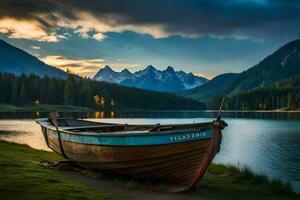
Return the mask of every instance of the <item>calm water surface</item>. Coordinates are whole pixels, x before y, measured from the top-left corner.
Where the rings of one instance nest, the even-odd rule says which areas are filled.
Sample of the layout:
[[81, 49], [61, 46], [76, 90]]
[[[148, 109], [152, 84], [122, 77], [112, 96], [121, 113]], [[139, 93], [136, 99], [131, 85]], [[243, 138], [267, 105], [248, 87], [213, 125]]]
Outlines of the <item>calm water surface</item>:
[[[223, 114], [223, 118], [229, 125], [223, 132], [223, 139], [220, 153], [214, 159], [215, 163], [229, 164], [241, 167], [247, 166], [254, 172], [268, 175], [271, 178], [277, 178], [290, 183], [296, 191], [300, 192], [300, 113], [277, 113], [231, 112], [227, 112]], [[110, 112], [106, 113], [100, 112], [95, 113], [64, 113], [63, 116], [88, 117], [95, 121], [103, 121], [110, 122], [143, 124], [148, 123], [188, 123], [210, 121], [216, 116], [216, 112], [134, 112], [114, 113]], [[0, 114], [0, 130], [15, 131], [21, 134], [1, 135], [0, 139], [29, 145], [33, 148], [50, 151], [46, 146], [39, 127], [33, 120], [37, 115], [42, 117], [47, 115], [44, 113], [20, 113], [16, 114], [6, 113]], [[105, 117], [100, 120], [94, 117]]]

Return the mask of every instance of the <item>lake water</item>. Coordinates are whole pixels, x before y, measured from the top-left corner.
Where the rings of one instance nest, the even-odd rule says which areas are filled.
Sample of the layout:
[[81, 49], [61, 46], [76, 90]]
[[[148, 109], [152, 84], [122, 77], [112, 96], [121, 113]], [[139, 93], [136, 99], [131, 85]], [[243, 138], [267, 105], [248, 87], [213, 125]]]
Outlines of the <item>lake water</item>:
[[[289, 183], [293, 186], [294, 190], [300, 192], [300, 112], [225, 112], [222, 117], [229, 125], [223, 132], [223, 138], [221, 148], [221, 152], [214, 158], [214, 163], [230, 164], [240, 167], [249, 167], [253, 172], [264, 174], [271, 178], [277, 178]], [[151, 123], [188, 123], [210, 121], [214, 119], [217, 113], [212, 111], [203, 112], [199, 111], [181, 112], [164, 112], [158, 111], [156, 112], [128, 112], [116, 113], [112, 112], [80, 113], [63, 113], [63, 116], [68, 116], [84, 118], [91, 118], [91, 120], [100, 121], [140, 124]], [[46, 113], [0, 113], [0, 130], [15, 131], [14, 135], [1, 135], [0, 139], [29, 145], [33, 148], [45, 150], [49, 151], [45, 144], [40, 128], [34, 121], [34, 118], [46, 116]]]

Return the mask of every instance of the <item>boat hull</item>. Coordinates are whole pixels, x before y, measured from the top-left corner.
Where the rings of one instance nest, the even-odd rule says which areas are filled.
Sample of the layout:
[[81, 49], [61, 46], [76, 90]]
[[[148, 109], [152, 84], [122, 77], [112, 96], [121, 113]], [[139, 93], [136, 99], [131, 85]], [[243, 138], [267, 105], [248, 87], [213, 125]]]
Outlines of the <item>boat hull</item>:
[[[120, 144], [108, 145], [103, 145], [103, 140], [98, 139], [99, 143], [95, 142], [77, 141], [72, 134], [62, 133], [61, 142], [59, 142], [58, 135], [56, 130], [41, 127], [48, 146], [54, 151], [61, 155], [63, 155], [70, 160], [75, 161], [80, 165], [87, 168], [104, 172], [134, 177], [137, 178], [151, 180], [165, 186], [168, 191], [173, 192], [180, 192], [188, 190], [196, 184], [204, 175], [207, 169], [219, 148], [221, 137], [221, 130], [212, 124], [209, 128], [197, 135], [199, 133], [182, 133], [176, 136], [168, 135], [170, 142], [165, 144], [159, 141], [151, 145], [147, 144], [137, 145], [124, 145]], [[190, 136], [189, 140], [183, 140], [184, 136]], [[190, 139], [193, 135], [195, 139]], [[117, 141], [111, 139], [107, 141]], [[180, 137], [182, 141], [178, 141]]]

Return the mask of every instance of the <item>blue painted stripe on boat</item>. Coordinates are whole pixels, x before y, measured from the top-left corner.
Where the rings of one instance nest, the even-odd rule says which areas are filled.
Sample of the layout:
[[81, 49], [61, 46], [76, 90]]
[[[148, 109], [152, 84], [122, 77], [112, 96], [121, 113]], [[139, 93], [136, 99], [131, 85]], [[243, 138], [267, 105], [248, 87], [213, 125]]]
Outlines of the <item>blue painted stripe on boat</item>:
[[[82, 135], [63, 133], [62, 131], [61, 136], [62, 140], [68, 141], [76, 143], [87, 144], [101, 145], [116, 146], [141, 146], [152, 145], [171, 144], [198, 140], [205, 139], [210, 139], [212, 136], [212, 131], [213, 130], [209, 129], [204, 131], [185, 133], [169, 134], [164, 134], [158, 135], [160, 134], [151, 135], [151, 133], [148, 135], [133, 135], [107, 136], [95, 135], [97, 136], [91, 135]], [[56, 131], [50, 130], [47, 133], [57, 138], [57, 134]]]

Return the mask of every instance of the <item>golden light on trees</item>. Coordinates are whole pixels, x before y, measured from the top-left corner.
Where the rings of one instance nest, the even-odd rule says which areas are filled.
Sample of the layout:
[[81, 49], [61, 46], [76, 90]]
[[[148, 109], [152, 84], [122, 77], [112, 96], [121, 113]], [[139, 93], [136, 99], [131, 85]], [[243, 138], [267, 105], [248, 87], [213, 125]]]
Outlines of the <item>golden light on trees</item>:
[[94, 97], [94, 101], [96, 105], [99, 105], [100, 103], [100, 96], [99, 95], [95, 95]]
[[105, 100], [103, 96], [96, 95], [92, 98], [94, 98], [94, 101], [96, 105], [102, 105], [102, 107], [105, 103]]
[[111, 99], [110, 104], [112, 107], [116, 104], [115, 103], [113, 99]]
[[103, 106], [105, 104], [105, 100], [104, 97], [101, 97], [101, 105]]
[[39, 105], [40, 103], [39, 99], [36, 99], [36, 101], [35, 99], [33, 103], [36, 105]]
[[111, 111], [113, 112], [110, 112], [110, 117], [113, 118], [115, 117], [115, 112]]

